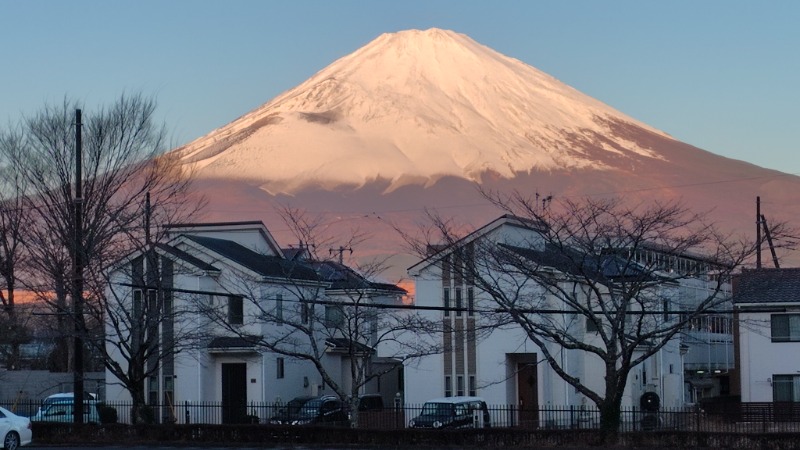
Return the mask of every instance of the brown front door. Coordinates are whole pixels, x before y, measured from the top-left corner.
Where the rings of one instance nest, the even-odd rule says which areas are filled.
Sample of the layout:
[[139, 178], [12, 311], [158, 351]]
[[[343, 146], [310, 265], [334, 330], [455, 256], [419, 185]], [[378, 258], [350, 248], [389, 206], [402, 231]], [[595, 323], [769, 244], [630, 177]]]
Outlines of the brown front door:
[[517, 367], [517, 386], [518, 392], [519, 424], [521, 427], [532, 428], [538, 427], [538, 388], [537, 367], [535, 364], [519, 363]]

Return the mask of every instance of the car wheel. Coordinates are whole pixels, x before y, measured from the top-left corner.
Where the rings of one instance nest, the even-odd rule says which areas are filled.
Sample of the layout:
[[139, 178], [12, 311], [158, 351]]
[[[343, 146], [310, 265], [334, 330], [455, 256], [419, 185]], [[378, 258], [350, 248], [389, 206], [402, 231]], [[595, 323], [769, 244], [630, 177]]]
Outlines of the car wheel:
[[19, 448], [20, 440], [19, 435], [15, 432], [12, 431], [7, 434], [4, 439], [3, 443], [5, 450], [16, 450]]

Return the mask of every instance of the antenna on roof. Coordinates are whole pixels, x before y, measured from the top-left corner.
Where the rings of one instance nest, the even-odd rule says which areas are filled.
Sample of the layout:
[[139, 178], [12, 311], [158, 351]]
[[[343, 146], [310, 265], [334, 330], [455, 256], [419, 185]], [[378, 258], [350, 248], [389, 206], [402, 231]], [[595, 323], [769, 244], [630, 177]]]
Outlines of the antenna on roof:
[[348, 250], [351, 256], [353, 252], [352, 248], [340, 246], [337, 250], [332, 248], [328, 250], [331, 255], [338, 253], [338, 262], [343, 265], [343, 253]]

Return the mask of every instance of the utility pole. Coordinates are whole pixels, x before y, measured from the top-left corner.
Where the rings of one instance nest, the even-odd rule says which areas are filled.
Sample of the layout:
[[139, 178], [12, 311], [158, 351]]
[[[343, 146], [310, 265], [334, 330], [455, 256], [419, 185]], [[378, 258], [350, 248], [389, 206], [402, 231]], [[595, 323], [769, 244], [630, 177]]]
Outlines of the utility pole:
[[82, 138], [81, 131], [82, 125], [80, 109], [76, 109], [75, 182], [74, 217], [73, 268], [73, 315], [75, 336], [74, 337], [74, 369], [73, 406], [73, 422], [77, 424], [84, 424], [84, 388], [83, 343], [84, 326], [83, 311], [83, 235], [82, 231], [83, 219], [82, 174]]
[[762, 267], [761, 254], [761, 247], [762, 243], [761, 234], [761, 222], [762, 218], [760, 204], [760, 196], [757, 196], [756, 201], [756, 243], [757, 247], [756, 252], [756, 268], [759, 269]]

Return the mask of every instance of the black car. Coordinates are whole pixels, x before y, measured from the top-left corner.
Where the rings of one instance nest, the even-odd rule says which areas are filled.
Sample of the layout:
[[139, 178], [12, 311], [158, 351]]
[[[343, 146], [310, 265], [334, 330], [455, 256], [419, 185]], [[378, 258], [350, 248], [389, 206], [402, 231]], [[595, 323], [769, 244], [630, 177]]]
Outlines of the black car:
[[346, 406], [343, 402], [336, 397], [332, 396], [323, 396], [306, 401], [298, 413], [296, 417], [292, 420], [291, 425], [309, 425], [332, 426], [345, 426], [349, 425], [349, 417]]
[[428, 401], [424, 405], [420, 414], [410, 421], [409, 426], [413, 428], [432, 428], [436, 429], [443, 428], [490, 427], [490, 417], [486, 403], [479, 397], [447, 397]]
[[[280, 414], [270, 419], [270, 424], [283, 425], [310, 425], [333, 426], [347, 426], [350, 422], [350, 418], [347, 412], [347, 408], [343, 402], [330, 394], [322, 397], [299, 397], [289, 402], [283, 414]], [[302, 402], [302, 405], [298, 409], [296, 405]]]
[[317, 398], [318, 397], [304, 396], [297, 397], [289, 401], [285, 407], [280, 409], [277, 414], [269, 419], [269, 424], [280, 425], [291, 425], [295, 421], [304, 405], [309, 401]]

